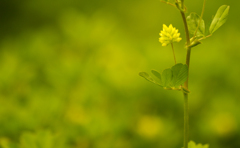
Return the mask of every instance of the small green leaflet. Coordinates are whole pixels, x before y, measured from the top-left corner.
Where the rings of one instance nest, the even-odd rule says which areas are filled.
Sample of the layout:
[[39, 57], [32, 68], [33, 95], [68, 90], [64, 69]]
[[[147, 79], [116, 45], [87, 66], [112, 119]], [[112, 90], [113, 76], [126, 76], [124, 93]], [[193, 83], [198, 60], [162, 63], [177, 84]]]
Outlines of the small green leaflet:
[[213, 19], [209, 29], [209, 33], [212, 34], [214, 32], [226, 22], [229, 11], [230, 6], [226, 5], [222, 5], [218, 10], [216, 14]]
[[161, 75], [158, 71], [154, 70], [150, 71], [159, 79], [160, 83], [161, 84], [162, 84], [162, 80]]
[[[187, 21], [189, 32], [193, 35], [194, 35], [196, 31], [197, 30], [196, 36], [205, 36], [205, 24], [203, 19], [201, 19], [200, 26], [199, 23], [200, 19], [200, 16], [198, 14], [194, 13], [189, 13], [191, 14], [187, 17]], [[199, 25], [199, 27], [197, 31], [198, 24]]]
[[151, 76], [150, 77], [148, 73], [144, 72], [140, 72], [139, 75], [144, 78], [148, 81], [158, 85], [161, 86], [158, 82], [156, 82]]

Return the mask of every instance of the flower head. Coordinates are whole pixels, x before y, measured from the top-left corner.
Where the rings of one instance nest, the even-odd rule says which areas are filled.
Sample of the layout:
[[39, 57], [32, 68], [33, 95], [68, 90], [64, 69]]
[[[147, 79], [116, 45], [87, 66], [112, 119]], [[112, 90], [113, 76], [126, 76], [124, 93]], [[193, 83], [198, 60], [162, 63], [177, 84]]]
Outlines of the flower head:
[[162, 29], [161, 33], [158, 34], [160, 35], [159, 42], [163, 43], [162, 44], [162, 46], [167, 46], [169, 43], [178, 42], [183, 38], [178, 37], [180, 36], [180, 33], [178, 33], [178, 29], [177, 29], [170, 24], [168, 28], [164, 23], [163, 25], [163, 31]]

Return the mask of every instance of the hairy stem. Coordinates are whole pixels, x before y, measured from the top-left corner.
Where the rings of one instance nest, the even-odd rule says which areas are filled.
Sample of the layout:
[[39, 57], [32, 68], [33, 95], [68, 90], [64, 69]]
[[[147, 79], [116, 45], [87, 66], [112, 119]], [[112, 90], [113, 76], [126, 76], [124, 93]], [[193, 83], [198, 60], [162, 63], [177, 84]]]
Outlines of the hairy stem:
[[171, 43], [171, 45], [173, 53], [175, 64], [177, 63], [176, 60], [176, 58], [174, 50], [173, 43]]

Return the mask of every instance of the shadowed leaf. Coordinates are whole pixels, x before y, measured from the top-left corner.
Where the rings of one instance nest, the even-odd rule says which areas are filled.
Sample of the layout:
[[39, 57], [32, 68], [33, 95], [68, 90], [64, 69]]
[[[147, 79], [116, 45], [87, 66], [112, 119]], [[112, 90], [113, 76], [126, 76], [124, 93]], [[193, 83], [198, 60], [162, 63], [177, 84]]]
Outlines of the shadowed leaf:
[[158, 71], [154, 70], [151, 71], [153, 74], [154, 75], [159, 79], [160, 83], [161, 84], [162, 84], [162, 80], [161, 75]]
[[202, 18], [198, 29], [198, 30], [197, 29], [200, 19], [200, 16], [199, 15], [195, 13], [191, 13], [187, 18], [188, 28], [189, 28], [189, 32], [194, 35], [195, 33], [196, 29], [197, 30], [196, 37], [197, 36], [205, 36], [205, 24], [203, 19]]

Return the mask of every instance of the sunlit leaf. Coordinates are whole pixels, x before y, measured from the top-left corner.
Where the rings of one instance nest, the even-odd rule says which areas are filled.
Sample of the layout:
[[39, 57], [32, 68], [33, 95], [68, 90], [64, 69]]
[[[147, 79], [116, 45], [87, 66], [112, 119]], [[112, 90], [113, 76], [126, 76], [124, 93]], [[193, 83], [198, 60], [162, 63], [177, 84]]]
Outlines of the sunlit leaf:
[[[205, 24], [203, 19], [201, 19], [200, 26], [199, 23], [200, 19], [200, 16], [198, 14], [194, 13], [190, 13], [190, 14], [187, 18], [188, 28], [190, 33], [194, 35], [196, 31], [197, 30], [196, 36], [205, 36]], [[199, 27], [197, 31], [198, 24], [199, 25]]]
[[209, 33], [212, 34], [214, 32], [226, 22], [229, 11], [229, 9], [230, 7], [226, 5], [222, 5], [218, 10], [214, 18], [213, 19], [209, 29]]
[[169, 69], [165, 69], [162, 73], [162, 86], [167, 87], [169, 87], [171, 83], [173, 74], [172, 75], [172, 71], [169, 67]]
[[187, 80], [188, 74], [188, 66], [185, 64], [179, 63], [175, 65], [171, 68], [172, 70], [173, 75], [172, 84], [175, 87], [177, 87], [181, 85]]

